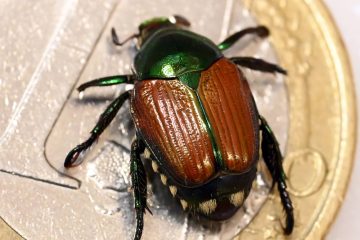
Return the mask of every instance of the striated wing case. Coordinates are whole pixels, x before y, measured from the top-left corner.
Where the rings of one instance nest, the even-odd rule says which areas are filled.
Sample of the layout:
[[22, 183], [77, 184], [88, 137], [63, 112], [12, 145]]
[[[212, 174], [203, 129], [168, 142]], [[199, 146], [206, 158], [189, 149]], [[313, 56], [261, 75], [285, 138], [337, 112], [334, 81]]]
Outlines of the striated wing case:
[[256, 107], [247, 81], [236, 65], [226, 58], [222, 58], [217, 61], [208, 69], [202, 72], [198, 89], [198, 93], [200, 97], [213, 130], [218, 148], [220, 149], [224, 166], [227, 171], [240, 173], [246, 171], [256, 163], [258, 159], [259, 143], [259, 119]]
[[150, 149], [154, 154], [163, 170], [172, 171], [168, 173], [181, 184], [187, 186], [191, 186], [203, 183], [212, 177], [215, 173], [215, 161], [211, 142], [197, 103], [195, 93], [180, 81], [176, 80], [146, 80], [138, 82], [135, 86], [131, 100], [132, 114], [137, 130], [141, 135]]
[[[158, 164], [181, 185], [190, 187], [205, 183], [222, 172], [241, 173], [248, 171], [258, 160], [259, 141], [258, 114], [247, 81], [235, 64], [225, 58], [221, 58], [201, 73], [197, 90], [195, 91], [177, 79], [151, 80], [143, 80], [136, 83], [131, 98], [131, 110], [137, 131], [145, 141], [147, 145], [157, 158]], [[220, 159], [215, 159], [214, 151], [220, 152]]]

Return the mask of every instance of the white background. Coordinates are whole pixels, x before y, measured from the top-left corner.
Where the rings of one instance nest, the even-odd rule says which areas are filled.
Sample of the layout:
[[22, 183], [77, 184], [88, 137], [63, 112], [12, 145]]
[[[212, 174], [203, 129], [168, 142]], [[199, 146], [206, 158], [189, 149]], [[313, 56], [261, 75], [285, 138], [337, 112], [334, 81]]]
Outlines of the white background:
[[[353, 73], [357, 96], [360, 96], [360, 0], [348, 0], [344, 1], [334, 0], [324, 0], [328, 7], [337, 25], [347, 49], [352, 66]], [[350, 183], [348, 191], [346, 195], [344, 203], [335, 222], [330, 231], [327, 237], [328, 240], [356, 240], [360, 239], [360, 166], [358, 162], [359, 156], [360, 143], [358, 140], [357, 147], [357, 151]], [[358, 102], [357, 110], [359, 113], [359, 100]], [[358, 120], [358, 129], [360, 125]], [[355, 134], [359, 135], [359, 131]]]

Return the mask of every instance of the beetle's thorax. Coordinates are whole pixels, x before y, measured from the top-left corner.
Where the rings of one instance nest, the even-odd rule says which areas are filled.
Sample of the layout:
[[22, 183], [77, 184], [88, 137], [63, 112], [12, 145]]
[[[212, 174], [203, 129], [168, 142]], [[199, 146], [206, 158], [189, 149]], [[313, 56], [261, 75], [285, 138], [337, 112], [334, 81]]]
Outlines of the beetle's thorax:
[[134, 64], [139, 80], [150, 79], [166, 79], [179, 77], [190, 72], [199, 72], [207, 68], [218, 59], [223, 56], [221, 52], [209, 39], [189, 31], [172, 26], [164, 26], [151, 33], [141, 47], [134, 60]]

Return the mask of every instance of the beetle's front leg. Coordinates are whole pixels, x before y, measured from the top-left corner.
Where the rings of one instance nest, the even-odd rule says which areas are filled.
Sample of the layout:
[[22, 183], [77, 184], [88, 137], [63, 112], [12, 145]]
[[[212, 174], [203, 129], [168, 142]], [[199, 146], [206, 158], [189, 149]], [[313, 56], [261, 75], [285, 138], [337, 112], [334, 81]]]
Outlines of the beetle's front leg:
[[134, 196], [136, 215], [137, 224], [136, 231], [134, 238], [134, 240], [138, 240], [141, 238], [143, 229], [143, 221], [144, 223], [143, 217], [146, 208], [151, 214], [151, 212], [147, 206], [146, 200], [147, 198], [147, 182], [145, 170], [142, 162], [140, 156], [145, 150], [145, 144], [141, 140], [135, 139], [131, 147], [131, 157], [130, 170], [132, 182], [132, 185]]
[[114, 76], [110, 76], [102, 78], [92, 80], [84, 83], [80, 85], [77, 89], [80, 93], [81, 92], [90, 87], [99, 87], [115, 85], [125, 83], [130, 83], [130, 84], [134, 83], [135, 77], [134, 75], [118, 75]]
[[259, 26], [257, 27], [252, 27], [244, 29], [235, 33], [231, 35], [218, 45], [218, 48], [223, 51], [229, 48], [236, 42], [247, 35], [254, 34], [262, 38], [264, 38], [268, 36], [269, 35], [269, 31], [267, 27], [263, 26]]
[[98, 138], [115, 117], [117, 113], [125, 101], [129, 98], [130, 94], [129, 92], [125, 92], [113, 101], [101, 115], [96, 125], [91, 132], [91, 136], [84, 142], [78, 145], [70, 151], [65, 159], [64, 166], [67, 168], [73, 167], [81, 163], [81, 162], [76, 163], [76, 161], [79, 157], [80, 153], [89, 148]]
[[234, 62], [236, 64], [240, 66], [248, 68], [254, 70], [271, 73], [280, 73], [285, 75], [288, 73], [283, 68], [275, 64], [267, 62], [261, 59], [250, 57], [233, 57], [229, 59]]
[[286, 226], [284, 229], [285, 234], [291, 234], [294, 226], [293, 206], [289, 195], [286, 189], [286, 185], [285, 180], [286, 180], [286, 176], [283, 169], [282, 162], [283, 158], [280, 151], [278, 143], [271, 129], [266, 121], [263, 117], [259, 117], [261, 122], [260, 127], [262, 134], [262, 140], [261, 147], [263, 155], [264, 160], [271, 174], [273, 179], [277, 184], [278, 189], [280, 196], [282, 204], [286, 213]]

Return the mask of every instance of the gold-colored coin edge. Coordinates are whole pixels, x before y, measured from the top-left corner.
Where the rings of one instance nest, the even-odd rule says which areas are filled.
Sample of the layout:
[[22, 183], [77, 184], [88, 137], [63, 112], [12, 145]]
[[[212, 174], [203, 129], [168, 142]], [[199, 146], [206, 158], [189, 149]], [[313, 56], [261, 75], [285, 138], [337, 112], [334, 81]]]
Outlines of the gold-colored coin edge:
[[[352, 74], [348, 57], [339, 33], [324, 3], [319, 0], [313, 1], [263, 0], [259, 1], [245, 0], [245, 6], [249, 7], [260, 23], [268, 26], [272, 33], [271, 40], [278, 54], [281, 63], [290, 72], [287, 82], [290, 106], [290, 120], [289, 139], [286, 156], [318, 148], [324, 151], [315, 152], [324, 159], [323, 160], [326, 165], [324, 181], [321, 188], [313, 199], [303, 200], [292, 195], [295, 208], [295, 228], [293, 234], [287, 237], [283, 235], [279, 219], [284, 219], [281, 208], [275, 206], [280, 204], [275, 190], [261, 211], [248, 228], [239, 235], [237, 239], [323, 239], [332, 223], [333, 223], [343, 201], [351, 174], [354, 159], [356, 140], [356, 105]], [[314, 126], [328, 131], [325, 136], [313, 136]], [[296, 40], [301, 45], [296, 54], [289, 54], [289, 50]], [[316, 105], [322, 106], [323, 110], [309, 117], [305, 114], [315, 113], [310, 111]], [[332, 100], [327, 104], [314, 102], [314, 93], [318, 100]], [[309, 74], [308, 68], [316, 64], [315, 74]], [[326, 120], [331, 121], [334, 128], [326, 128]], [[310, 65], [306, 66], [312, 60], [303, 59], [313, 57], [317, 60]], [[318, 52], [312, 56], [306, 52], [310, 49]], [[324, 157], [322, 153], [333, 153]], [[307, 170], [311, 171], [313, 166], [308, 166]], [[289, 160], [287, 156], [285, 160], [285, 166]], [[314, 210], [307, 210], [313, 206]], [[329, 94], [335, 94], [331, 98]], [[323, 75], [319, 78], [319, 73]], [[310, 44], [306, 45], [307, 40]]]
[[13, 240], [22, 239], [22, 237], [12, 228], [1, 218], [0, 219], [0, 239], [5, 240]]
[[343, 202], [349, 182], [355, 157], [356, 137], [357, 128], [356, 97], [351, 67], [344, 43], [336, 26], [335, 22], [325, 4], [321, 1], [307, 1], [311, 9], [314, 13], [318, 12], [316, 15], [320, 24], [325, 22], [327, 27], [323, 28], [324, 34], [328, 35], [329, 49], [333, 57], [334, 65], [338, 74], [340, 97], [341, 95], [342, 121], [341, 120], [342, 125], [341, 148], [338, 157], [339, 159], [343, 159], [342, 164], [336, 170], [334, 185], [332, 187], [332, 192], [338, 195], [332, 197], [327, 201], [323, 211], [320, 216], [321, 221], [323, 225], [322, 228], [318, 228], [312, 233], [308, 235], [308, 239], [321, 239], [325, 237], [329, 228], [334, 222]]

